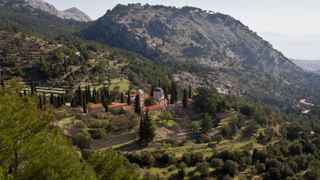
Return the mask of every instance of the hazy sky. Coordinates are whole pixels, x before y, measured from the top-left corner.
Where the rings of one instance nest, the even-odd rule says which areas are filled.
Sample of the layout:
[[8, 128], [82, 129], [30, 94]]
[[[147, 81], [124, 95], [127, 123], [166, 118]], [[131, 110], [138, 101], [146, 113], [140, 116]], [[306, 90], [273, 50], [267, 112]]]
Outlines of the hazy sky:
[[[76, 7], [88, 14], [91, 18], [96, 19], [105, 14], [108, 9], [112, 9], [117, 4], [140, 3], [144, 4], [147, 3], [152, 5], [159, 4], [181, 7], [186, 5], [198, 7], [206, 10], [210, 10], [230, 15], [241, 21], [264, 38], [269, 41], [278, 49], [290, 58], [311, 59], [320, 59], [320, 0], [268, 0], [264, 1], [260, 0], [148, 0], [150, 1], [142, 0], [88, 0], [44, 0], [62, 10], [72, 7]], [[297, 38], [297, 42], [296, 40], [292, 38]], [[310, 49], [306, 47], [312, 47]]]

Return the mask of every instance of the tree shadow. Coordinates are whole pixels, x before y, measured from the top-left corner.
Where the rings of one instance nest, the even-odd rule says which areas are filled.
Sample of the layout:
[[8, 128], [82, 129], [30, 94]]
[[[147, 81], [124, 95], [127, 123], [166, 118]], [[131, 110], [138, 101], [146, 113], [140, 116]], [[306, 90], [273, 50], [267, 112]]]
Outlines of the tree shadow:
[[139, 139], [133, 141], [128, 144], [126, 144], [120, 147], [115, 148], [115, 150], [126, 151], [130, 151], [141, 150], [147, 147], [147, 145], [143, 144], [140, 143]]

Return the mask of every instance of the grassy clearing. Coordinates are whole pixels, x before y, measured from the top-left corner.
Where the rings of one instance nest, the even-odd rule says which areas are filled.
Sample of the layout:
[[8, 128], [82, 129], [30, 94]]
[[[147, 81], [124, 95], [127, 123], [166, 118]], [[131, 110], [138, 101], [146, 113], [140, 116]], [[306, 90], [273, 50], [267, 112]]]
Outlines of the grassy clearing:
[[63, 119], [55, 123], [58, 125], [58, 126], [62, 128], [63, 127], [72, 123], [73, 123], [73, 122], [75, 118], [76, 117], [70, 117]]
[[110, 90], [112, 90], [116, 89], [122, 92], [126, 92], [129, 88], [130, 83], [129, 80], [123, 77], [119, 77], [121, 78], [117, 78], [110, 80], [112, 81], [107, 81], [103, 83], [98, 83], [82, 82], [81, 85], [82, 88], [88, 85], [92, 86], [90, 87], [93, 88], [99, 89], [101, 88], [105, 85], [107, 88], [108, 86]]
[[123, 92], [123, 91], [127, 91], [129, 88], [129, 81], [127, 79], [123, 78], [115, 78], [117, 79], [112, 79], [111, 82], [110, 90], [117, 89], [118, 89]]

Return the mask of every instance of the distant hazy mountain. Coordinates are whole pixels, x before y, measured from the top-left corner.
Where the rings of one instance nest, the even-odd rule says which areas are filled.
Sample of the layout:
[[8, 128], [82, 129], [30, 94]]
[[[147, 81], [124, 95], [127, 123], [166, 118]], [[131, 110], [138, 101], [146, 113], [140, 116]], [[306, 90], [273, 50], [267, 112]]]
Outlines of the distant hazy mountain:
[[47, 35], [70, 34], [77, 30], [78, 30], [85, 26], [86, 22], [75, 21], [78, 19], [85, 18], [84, 20], [90, 20], [82, 15], [78, 15], [82, 13], [73, 8], [62, 12], [59, 11], [53, 6], [40, 0], [0, 0], [0, 22], [7, 22], [17, 26], [31, 32], [35, 32], [40, 34]]
[[320, 35], [287, 35], [274, 33], [266, 32], [259, 32], [258, 34], [268, 41], [273, 45], [273, 47], [279, 50], [284, 53], [284, 55], [291, 58], [300, 59], [320, 59]]
[[292, 60], [295, 64], [307, 71], [315, 72], [319, 73], [320, 71], [320, 60]]
[[86, 28], [82, 31], [81, 36], [87, 39], [99, 41], [107, 44], [139, 53], [155, 60], [160, 60], [164, 63], [167, 63], [176, 69], [175, 78], [181, 82], [190, 83], [196, 85], [207, 85], [239, 94], [245, 94], [271, 104], [281, 104], [283, 99], [287, 103], [295, 98], [313, 94], [308, 92], [312, 83], [308, 74], [289, 60], [281, 53], [273, 48], [271, 44], [264, 40], [239, 21], [227, 15], [204, 11], [200, 9], [191, 7], [177, 8], [161, 6], [154, 6], [135, 4], [129, 5], [118, 5], [112, 10], [107, 12], [104, 16], [93, 22]]
[[81, 11], [76, 8], [71, 8], [64, 11], [60, 11], [56, 9], [53, 5], [47, 3], [41, 0], [1, 0], [0, 3], [0, 7], [3, 7], [8, 9], [17, 10], [23, 10], [27, 9], [40, 10], [63, 19], [71, 19], [76, 21], [85, 22], [91, 21], [91, 18], [87, 15]]
[[78, 9], [74, 7], [69, 9], [68, 9], [64, 11], [62, 11], [62, 17], [68, 19], [72, 19], [78, 21], [87, 22], [93, 20], [90, 17], [83, 12]]

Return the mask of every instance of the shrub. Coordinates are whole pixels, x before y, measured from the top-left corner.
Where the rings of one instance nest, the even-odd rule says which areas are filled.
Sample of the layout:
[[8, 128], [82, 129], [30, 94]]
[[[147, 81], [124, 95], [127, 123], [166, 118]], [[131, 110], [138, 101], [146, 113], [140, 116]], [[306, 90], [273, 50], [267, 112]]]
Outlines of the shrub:
[[210, 167], [208, 163], [206, 162], [199, 162], [201, 163], [197, 163], [196, 168], [196, 170], [200, 172], [202, 174], [200, 175], [204, 177], [209, 175], [209, 169]]
[[90, 123], [89, 127], [92, 128], [103, 128], [107, 127], [108, 122], [105, 120], [94, 120]]
[[233, 177], [238, 174], [238, 168], [239, 166], [237, 162], [231, 160], [227, 160], [225, 163], [225, 167], [224, 168], [229, 175]]
[[186, 163], [189, 166], [193, 166], [197, 164], [195, 163], [202, 162], [204, 161], [204, 157], [202, 153], [196, 152], [197, 153], [190, 152], [188, 153], [183, 154], [182, 161]]
[[74, 126], [77, 128], [83, 129], [81, 128], [86, 128], [86, 124], [81, 120], [76, 120], [74, 122]]
[[217, 170], [221, 170], [224, 166], [224, 161], [221, 159], [217, 158], [213, 158], [210, 163], [211, 167], [217, 169]]
[[180, 179], [184, 179], [184, 178], [186, 174], [185, 168], [180, 168], [178, 172], [177, 177]]
[[264, 163], [257, 163], [255, 166], [257, 171], [260, 173], [265, 172], [266, 171], [266, 167]]
[[90, 134], [86, 131], [79, 131], [81, 132], [77, 132], [73, 137], [74, 143], [81, 148], [88, 148], [88, 142], [91, 138]]

